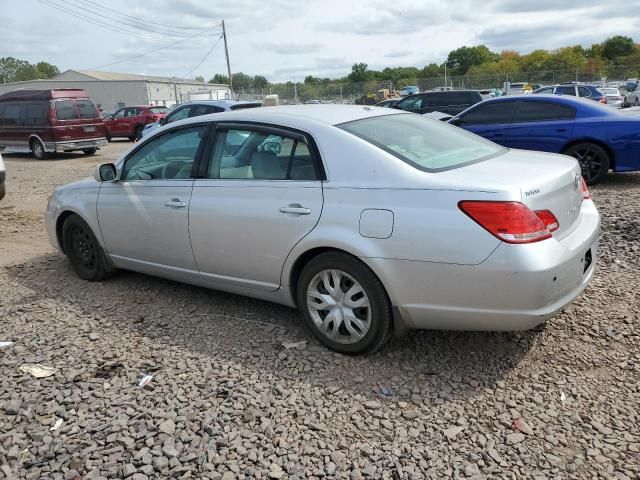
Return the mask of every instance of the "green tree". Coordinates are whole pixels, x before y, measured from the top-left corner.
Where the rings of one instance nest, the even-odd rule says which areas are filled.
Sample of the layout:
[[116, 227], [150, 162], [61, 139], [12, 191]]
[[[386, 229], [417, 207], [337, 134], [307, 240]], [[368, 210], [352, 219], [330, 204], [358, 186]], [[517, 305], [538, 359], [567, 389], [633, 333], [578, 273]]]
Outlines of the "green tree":
[[269, 83], [266, 77], [265, 77], [261, 75], [255, 75], [253, 78], [253, 87], [257, 89], [262, 89], [268, 87]]
[[215, 84], [221, 84], [228, 85], [229, 83], [229, 78], [227, 75], [216, 73], [208, 82], [208, 83]]
[[430, 77], [434, 77], [439, 76], [443, 73], [443, 69], [440, 65], [433, 63], [429, 63], [431, 64], [427, 65], [421, 70], [420, 75], [427, 78]]
[[614, 60], [619, 57], [628, 56], [634, 52], [635, 46], [632, 39], [629, 37], [617, 35], [609, 38], [603, 43], [602, 54], [603, 57], [609, 60]]
[[205, 81], [204, 77], [200, 76], [196, 76], [194, 79], [195, 81], [204, 83]]
[[371, 73], [368, 69], [368, 65], [363, 62], [353, 64], [352, 68], [352, 72], [348, 75], [348, 79], [353, 82], [363, 82], [368, 80], [372, 77]]
[[241, 72], [236, 73], [232, 74], [233, 84], [233, 89], [236, 91], [243, 89], [251, 89], [252, 85], [253, 78], [250, 76]]
[[489, 48], [484, 45], [477, 45], [479, 46], [468, 47], [464, 46], [450, 52], [447, 59], [447, 67], [451, 72], [452, 74], [465, 75], [471, 66], [478, 65], [498, 60], [499, 56], [493, 52], [490, 51]]
[[60, 74], [60, 71], [57, 66], [51, 64], [47, 62], [42, 61], [35, 64], [35, 69], [37, 76], [37, 78], [42, 79], [49, 79], [54, 77]]

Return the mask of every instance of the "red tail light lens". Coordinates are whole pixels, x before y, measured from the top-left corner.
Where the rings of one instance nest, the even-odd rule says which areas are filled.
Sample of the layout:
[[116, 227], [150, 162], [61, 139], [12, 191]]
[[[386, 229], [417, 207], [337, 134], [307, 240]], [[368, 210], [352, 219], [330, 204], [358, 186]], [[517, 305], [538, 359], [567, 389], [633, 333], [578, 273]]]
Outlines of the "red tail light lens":
[[477, 201], [462, 201], [457, 204], [463, 212], [482, 227], [501, 240], [507, 243], [520, 244], [537, 242], [552, 237], [551, 233], [542, 219], [521, 202]]
[[604, 96], [600, 98], [599, 103], [606, 104], [608, 103], [607, 97], [605, 96]]
[[582, 187], [582, 191], [583, 199], [587, 200], [590, 199], [591, 199], [591, 195], [589, 191], [586, 183], [583, 177], [581, 179]]
[[534, 213], [541, 219], [545, 226], [549, 231], [549, 232], [553, 232], [559, 229], [559, 223], [556, 217], [551, 211], [547, 210], [536, 210]]

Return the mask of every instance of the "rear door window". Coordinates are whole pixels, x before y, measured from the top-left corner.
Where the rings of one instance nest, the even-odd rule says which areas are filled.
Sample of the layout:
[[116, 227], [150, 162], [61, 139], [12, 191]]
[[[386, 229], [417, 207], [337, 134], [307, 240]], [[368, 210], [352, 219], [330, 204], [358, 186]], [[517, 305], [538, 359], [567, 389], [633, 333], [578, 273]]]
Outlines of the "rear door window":
[[514, 123], [519, 122], [553, 121], [558, 120], [572, 120], [575, 116], [575, 111], [573, 108], [549, 102], [523, 101], [520, 104], [514, 119]]
[[588, 88], [580, 86], [578, 88], [578, 93], [580, 97], [591, 97], [592, 95], [592, 93]]
[[560, 94], [576, 96], [575, 87], [573, 86], [559, 86], [561, 87], [557, 87], [556, 93], [560, 93]]
[[189, 115], [191, 107], [187, 106], [176, 110], [170, 114], [167, 118], [166, 123], [170, 123], [188, 118], [191, 115]]
[[23, 118], [24, 105], [17, 103], [7, 103], [4, 107], [4, 111], [2, 119], [2, 124], [5, 126], [17, 126], [23, 124]]
[[44, 104], [39, 103], [37, 104], [27, 104], [25, 111], [25, 125], [39, 126], [44, 125], [46, 120], [46, 112]]
[[224, 111], [224, 108], [216, 106], [210, 105], [195, 105], [191, 107], [191, 111], [189, 117], [195, 117], [207, 114], [214, 113], [218, 113]]
[[510, 123], [515, 110], [516, 102], [510, 101], [499, 101], [480, 105], [461, 117], [462, 125], [478, 125], [501, 124]]
[[98, 112], [94, 104], [91, 100], [86, 99], [84, 100], [80, 99], [76, 101], [76, 102], [80, 116], [80, 118], [85, 119], [94, 118], [98, 117]]
[[78, 119], [78, 113], [75, 106], [74, 101], [70, 100], [63, 100], [55, 102], [56, 119], [61, 120], [69, 120]]

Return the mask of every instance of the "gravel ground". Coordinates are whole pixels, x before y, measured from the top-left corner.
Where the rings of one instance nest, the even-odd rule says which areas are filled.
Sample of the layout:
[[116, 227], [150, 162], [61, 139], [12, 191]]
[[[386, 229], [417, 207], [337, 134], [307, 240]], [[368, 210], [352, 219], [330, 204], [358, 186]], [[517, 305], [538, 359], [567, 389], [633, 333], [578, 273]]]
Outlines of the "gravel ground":
[[[6, 155], [9, 194], [0, 204], [0, 341], [16, 342], [0, 350], [0, 477], [37, 479], [156, 478], [350, 478], [640, 478], [640, 354], [638, 349], [640, 222], [640, 174], [612, 175], [591, 191], [604, 218], [598, 271], [590, 288], [565, 311], [534, 332], [509, 333], [416, 332], [394, 340], [372, 357], [347, 357], [323, 349], [302, 326], [295, 311], [280, 306], [127, 272], [99, 284], [86, 284], [74, 275], [64, 258], [47, 244], [41, 213], [54, 186], [88, 175], [96, 163], [112, 159], [129, 144], [112, 143], [94, 158], [70, 154], [55, 160], [36, 162], [24, 156]], [[19, 368], [38, 363], [58, 370], [50, 377], [38, 379]], [[305, 345], [285, 350], [282, 343], [306, 341]], [[153, 377], [144, 387], [138, 384], [145, 374]]]

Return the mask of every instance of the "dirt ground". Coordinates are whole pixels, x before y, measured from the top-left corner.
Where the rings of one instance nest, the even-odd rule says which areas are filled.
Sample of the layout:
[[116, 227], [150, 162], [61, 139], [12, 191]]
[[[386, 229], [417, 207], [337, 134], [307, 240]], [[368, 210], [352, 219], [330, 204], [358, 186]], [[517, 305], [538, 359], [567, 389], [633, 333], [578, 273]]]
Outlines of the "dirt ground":
[[[640, 307], [640, 174], [611, 175], [591, 191], [604, 221], [595, 279], [585, 293], [567, 309], [533, 332], [507, 333], [416, 332], [392, 341], [374, 356], [352, 357], [332, 353], [314, 341], [293, 309], [124, 271], [99, 285], [83, 282], [74, 275], [64, 257], [49, 245], [42, 220], [47, 199], [56, 186], [91, 175], [96, 164], [113, 160], [132, 144], [115, 141], [92, 157], [71, 153], [40, 162], [23, 155], [4, 155], [7, 171], [7, 197], [0, 202], [0, 341], [15, 342], [0, 349], [0, 477], [37, 479], [156, 478], [398, 478], [640, 478], [640, 340], [638, 327]], [[34, 363], [57, 368], [56, 374], [38, 380], [19, 368]], [[297, 348], [285, 349], [282, 342], [307, 341]], [[138, 386], [144, 374], [154, 376], [145, 387]]]

